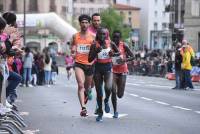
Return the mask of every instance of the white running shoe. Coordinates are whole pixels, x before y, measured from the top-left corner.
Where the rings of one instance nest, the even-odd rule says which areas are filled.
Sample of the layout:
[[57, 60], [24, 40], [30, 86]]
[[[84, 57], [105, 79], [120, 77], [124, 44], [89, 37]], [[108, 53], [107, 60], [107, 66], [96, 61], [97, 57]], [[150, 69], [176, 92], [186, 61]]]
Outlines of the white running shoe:
[[12, 108], [13, 107], [6, 99], [6, 108]]
[[33, 85], [32, 84], [28, 84], [28, 87], [33, 87]]
[[9, 108], [6, 108], [4, 105], [0, 104], [0, 108], [3, 113], [7, 113], [13, 111]]

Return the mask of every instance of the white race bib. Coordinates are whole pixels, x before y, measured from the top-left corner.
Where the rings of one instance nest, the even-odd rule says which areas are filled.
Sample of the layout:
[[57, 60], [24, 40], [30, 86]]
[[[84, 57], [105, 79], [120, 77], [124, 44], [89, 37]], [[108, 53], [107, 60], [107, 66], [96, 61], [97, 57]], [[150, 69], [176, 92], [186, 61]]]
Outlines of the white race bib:
[[77, 52], [80, 53], [84, 54], [88, 54], [90, 50], [90, 45], [88, 44], [78, 44], [77, 47]]
[[109, 53], [111, 49], [109, 48], [105, 49], [102, 49], [101, 52], [98, 53], [98, 59], [109, 59], [110, 58]]
[[113, 65], [121, 65], [117, 62], [120, 58], [121, 59], [123, 58], [120, 56], [114, 56], [116, 57], [112, 57], [112, 61]]

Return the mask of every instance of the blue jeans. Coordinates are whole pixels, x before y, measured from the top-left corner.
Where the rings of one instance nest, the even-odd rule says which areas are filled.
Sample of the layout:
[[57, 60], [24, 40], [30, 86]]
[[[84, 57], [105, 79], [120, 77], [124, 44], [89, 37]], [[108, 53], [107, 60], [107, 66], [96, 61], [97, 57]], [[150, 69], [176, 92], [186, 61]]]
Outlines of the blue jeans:
[[45, 70], [45, 84], [49, 84], [51, 76], [51, 71], [49, 71]]
[[13, 103], [16, 99], [17, 97], [16, 88], [21, 81], [22, 81], [22, 77], [18, 74], [12, 71], [9, 71], [8, 84], [8, 86], [6, 88], [6, 97], [9, 97], [11, 103]]
[[[31, 73], [32, 69], [30, 68], [23, 68], [23, 80], [24, 82], [22, 83], [26, 84], [27, 80], [29, 81], [28, 84], [32, 81], [32, 78]], [[28, 75], [29, 76], [27, 76], [27, 75]], [[28, 80], [27, 78], [28, 77]]]
[[185, 84], [184, 82], [184, 88], [190, 87], [188, 88], [194, 88], [191, 80], [190, 70], [183, 70], [183, 76]]
[[179, 89], [180, 89], [181, 85], [181, 70], [179, 71], [175, 71], [176, 85], [175, 87]]
[[56, 72], [51, 72], [51, 79], [53, 83], [56, 82], [56, 78], [57, 74]]

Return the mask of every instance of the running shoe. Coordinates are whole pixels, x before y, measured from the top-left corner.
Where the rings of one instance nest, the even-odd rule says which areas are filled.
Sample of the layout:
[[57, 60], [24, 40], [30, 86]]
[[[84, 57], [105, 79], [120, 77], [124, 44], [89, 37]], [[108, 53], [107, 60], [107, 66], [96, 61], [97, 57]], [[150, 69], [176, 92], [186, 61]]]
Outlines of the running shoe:
[[118, 112], [114, 112], [113, 118], [118, 118]]
[[96, 119], [96, 122], [102, 122], [103, 120], [102, 119], [102, 115], [98, 115]]
[[86, 109], [82, 109], [80, 113], [80, 116], [83, 117], [87, 117], [88, 116], [87, 111]]
[[109, 103], [105, 101], [104, 102], [105, 108], [105, 112], [107, 113], [111, 112], [110, 111]]

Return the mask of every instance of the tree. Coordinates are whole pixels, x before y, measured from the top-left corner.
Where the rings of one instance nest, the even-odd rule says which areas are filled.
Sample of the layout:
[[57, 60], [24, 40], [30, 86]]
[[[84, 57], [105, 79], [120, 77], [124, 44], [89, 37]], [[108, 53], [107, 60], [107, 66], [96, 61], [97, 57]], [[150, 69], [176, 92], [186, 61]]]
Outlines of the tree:
[[128, 38], [129, 38], [129, 34], [131, 30], [131, 28], [127, 26], [126, 27], [123, 23], [123, 18], [124, 20], [123, 16], [120, 16], [113, 8], [109, 8], [105, 10], [101, 13], [102, 25], [103, 26], [109, 29], [110, 35], [111, 36], [114, 30], [120, 30], [122, 33], [122, 37], [124, 40]]

